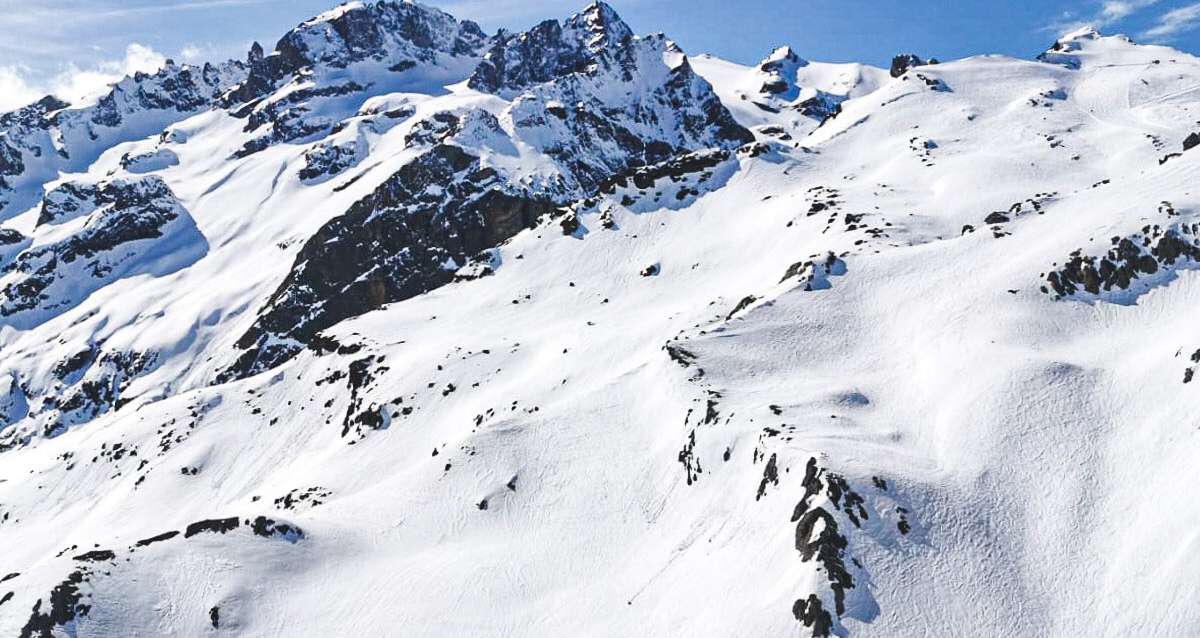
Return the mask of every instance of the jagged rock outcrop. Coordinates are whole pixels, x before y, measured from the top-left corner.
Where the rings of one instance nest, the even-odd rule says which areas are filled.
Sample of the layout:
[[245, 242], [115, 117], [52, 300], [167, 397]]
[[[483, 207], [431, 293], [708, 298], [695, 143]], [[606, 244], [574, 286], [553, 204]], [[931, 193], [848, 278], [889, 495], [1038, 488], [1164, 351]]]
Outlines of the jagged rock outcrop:
[[1047, 285], [1042, 286], [1042, 291], [1059, 299], [1085, 294], [1103, 298], [1126, 291], [1137, 294], [1146, 287], [1152, 285], [1154, 276], [1165, 277], [1174, 269], [1200, 262], [1200, 225], [1181, 223], [1164, 228], [1156, 224], [1143, 227], [1140, 232], [1124, 237], [1111, 237], [1112, 247], [1103, 256], [1085, 255], [1082, 250], [1074, 251], [1067, 262], [1045, 275]]
[[1184, 140], [1182, 144], [1182, 148], [1185, 152], [1200, 145], [1200, 133], [1192, 132]]
[[894, 56], [891, 62], [889, 71], [892, 78], [896, 78], [900, 77], [912, 69], [920, 66], [924, 66], [937, 63], [936, 59], [926, 60], [912, 53], [905, 53]]
[[154, 74], [137, 73], [118, 82], [93, 104], [75, 109], [55, 97], [47, 97], [17, 111], [0, 115], [0, 218], [13, 214], [35, 203], [41, 194], [41, 185], [65, 170], [81, 170], [97, 158], [102, 151], [114, 144], [155, 134], [174, 122], [213, 106], [221, 95], [244, 79], [246, 70], [240, 62], [228, 62], [220, 65], [206, 64], [202, 66], [178, 65], [170, 60]]
[[[133, 180], [117, 179], [96, 184], [66, 182], [46, 195], [37, 226], [55, 239], [26, 248], [5, 266], [0, 277], [0, 325], [32, 326], [60, 313], [78, 303], [90, 293], [118, 279], [141, 273], [165, 274], [186, 266], [205, 254], [208, 245], [187, 212], [160, 178], [149, 176]], [[86, 220], [67, 236], [47, 226], [65, 223], [86, 216]], [[35, 231], [35, 240], [42, 234]]]
[[870, 516], [863, 497], [842, 477], [819, 466], [815, 457], [808, 461], [802, 484], [806, 493], [795, 506], [791, 521], [795, 526], [795, 548], [802, 562], [815, 564], [826, 581], [819, 591], [808, 593], [795, 600], [792, 615], [816, 638], [845, 633], [840, 619], [847, 613], [847, 596], [853, 592], [870, 599], [861, 564], [850, 556], [848, 535], [851, 529], [859, 529]]
[[598, 2], [561, 24], [551, 21], [540, 24], [533, 31], [517, 35], [502, 34], [469, 81], [474, 88], [514, 98], [509, 110], [516, 136], [556, 161], [580, 196], [586, 194], [607, 177], [640, 166], [660, 162], [685, 152], [714, 147], [731, 149], [754, 140], [752, 134], [736, 122], [706, 81], [696, 74], [682, 51], [662, 35], [637, 37], [607, 4]]
[[[299, 25], [278, 41], [273, 52], [266, 54], [257, 42], [252, 47], [245, 62], [249, 70], [246, 80], [224, 97], [224, 106], [235, 107], [234, 114], [247, 119], [246, 131], [258, 133], [237, 154], [244, 157], [276, 144], [328, 132], [340, 120], [339, 113], [348, 114], [361, 103], [361, 94], [374, 84], [403, 83], [406, 73], [420, 66], [428, 82], [447, 84], [464, 79], [480, 59], [489, 39], [475, 22], [457, 20], [440, 10], [408, 1], [385, 1], [347, 4]], [[277, 88], [289, 87], [275, 95]]]
[[[372, 196], [311, 238], [291, 275], [267, 305], [255, 327], [238, 342], [247, 353], [221, 379], [257, 372], [289, 358], [320, 330], [346, 318], [427, 291], [453, 280], [454, 272], [481, 251], [507, 239], [570, 196], [585, 197], [612, 176], [703, 149], [732, 149], [754, 139], [748, 131], [736, 123], [706, 81], [694, 73], [682, 52], [662, 36], [636, 37], [607, 4], [595, 3], [563, 23], [549, 21], [522, 35], [501, 34], [470, 80], [474, 88], [516, 96], [504, 115], [511, 117], [514, 129], [510, 134], [489, 111], [437, 112], [413, 124], [405, 137], [408, 147], [428, 145], [433, 149], [397, 173]], [[541, 192], [503, 187], [506, 177], [495, 169], [482, 167], [470, 153], [444, 144], [451, 139], [467, 144], [513, 135], [558, 162], [561, 182]], [[315, 125], [304, 113], [320, 89], [313, 88], [255, 106], [248, 126], [271, 123], [273, 133], [263, 143], [313, 134], [328, 121]], [[362, 156], [354, 143], [313, 146], [300, 177], [313, 181], [339, 172]], [[298, 111], [273, 109], [291, 101], [304, 102]], [[316, 23], [302, 26], [301, 31], [316, 29]], [[623, 93], [613, 92], [616, 85], [627, 87]], [[332, 25], [318, 29], [328, 36]], [[451, 55], [462, 51], [451, 45]]]
[[549, 82], [574, 73], [585, 73], [595, 64], [616, 65], [622, 69], [626, 80], [632, 79], [635, 69], [623, 64], [629, 59], [613, 58], [613, 54], [620, 52], [635, 35], [610, 6], [602, 2], [595, 2], [580, 13], [561, 23], [555, 20], [546, 20], [524, 33], [501, 32], [469, 81], [469, 86], [477, 90], [494, 93], [507, 93], [512, 96], [534, 85]]
[[785, 46], [778, 48], [759, 64], [759, 71], [765, 76], [761, 92], [782, 97], [794, 99], [797, 90], [796, 81], [796, 74], [799, 69], [809, 64], [789, 47]]
[[478, 158], [455, 146], [438, 145], [392, 176], [374, 192], [317, 232], [298, 255], [293, 270], [265, 307], [254, 327], [237, 342], [246, 352], [221, 379], [235, 378], [264, 370], [290, 358], [323, 329], [349, 317], [432, 290], [452, 281], [456, 270], [476, 254], [507, 239], [556, 208], [551, 201], [511, 189], [496, 170], [481, 165]]

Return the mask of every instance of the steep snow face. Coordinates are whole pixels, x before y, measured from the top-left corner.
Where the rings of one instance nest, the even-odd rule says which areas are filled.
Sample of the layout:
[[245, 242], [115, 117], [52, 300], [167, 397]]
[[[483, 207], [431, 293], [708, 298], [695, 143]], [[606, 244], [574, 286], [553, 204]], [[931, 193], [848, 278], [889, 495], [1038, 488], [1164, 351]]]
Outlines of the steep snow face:
[[[1114, 43], [1079, 65], [985, 56], [855, 80], [778, 51], [765, 71], [686, 57], [664, 38], [630, 36], [601, 4], [559, 24], [561, 55], [587, 64], [529, 68], [538, 50], [502, 33], [509, 88], [392, 89], [408, 76], [373, 58], [290, 73], [247, 102], [237, 97], [258, 75], [224, 93], [221, 104], [97, 153], [90, 164], [42, 184], [41, 203], [0, 228], [1, 302], [34, 304], [0, 318], [0, 635], [394, 635], [777, 635], [1193, 635], [1200, 632], [1200, 605], [1188, 583], [1200, 566], [1188, 543], [1198, 511], [1186, 478], [1200, 450], [1194, 427], [1200, 204], [1195, 96], [1200, 60], [1166, 49]], [[790, 118], [736, 100], [793, 67], [797, 100], [806, 86], [847, 96], [836, 113], [785, 138], [758, 129], [754, 144], [741, 126], [782, 126]], [[300, 137], [276, 137], [247, 153], [258, 108], [288, 100], [300, 123], [329, 118]], [[329, 35], [344, 17], [391, 3], [351, 4], [301, 26]], [[280, 58], [254, 50], [246, 64], [261, 70]]]

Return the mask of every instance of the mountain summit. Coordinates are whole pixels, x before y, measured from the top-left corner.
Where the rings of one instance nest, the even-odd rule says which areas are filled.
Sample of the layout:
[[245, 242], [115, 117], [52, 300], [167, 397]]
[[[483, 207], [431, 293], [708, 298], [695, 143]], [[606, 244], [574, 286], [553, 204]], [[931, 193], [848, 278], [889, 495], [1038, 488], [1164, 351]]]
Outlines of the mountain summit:
[[237, 635], [1068, 636], [1197, 635], [1192, 488], [1200, 340], [1194, 328], [1200, 249], [1200, 132], [1196, 103], [1200, 60], [1179, 51], [1088, 31], [1066, 35], [1033, 60], [991, 55], [939, 62], [902, 51], [891, 68], [810, 60], [801, 47], [764, 43], [762, 63], [748, 66], [689, 51], [663, 34], [637, 34], [600, 1], [570, 16], [495, 34], [414, 1], [350, 2], [311, 19], [240, 59], [132, 75], [89, 103], [46, 97], [0, 118], [0, 636]]

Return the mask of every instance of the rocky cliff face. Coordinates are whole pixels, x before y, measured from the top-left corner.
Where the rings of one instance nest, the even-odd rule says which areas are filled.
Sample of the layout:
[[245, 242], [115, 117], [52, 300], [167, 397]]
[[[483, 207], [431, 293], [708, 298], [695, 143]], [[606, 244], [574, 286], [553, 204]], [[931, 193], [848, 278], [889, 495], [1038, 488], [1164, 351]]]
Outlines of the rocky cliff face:
[[322, 228], [303, 247], [290, 274], [263, 309], [255, 326], [236, 343], [247, 352], [220, 379], [225, 380], [256, 374], [291, 358], [322, 331], [344, 320], [429, 291], [452, 282], [457, 271], [473, 260], [488, 258], [480, 254], [532, 226], [555, 208], [553, 202], [529, 193], [514, 192], [495, 169], [482, 166], [479, 159], [453, 145], [439, 144], [404, 166], [368, 196]]
[[366, 96], [401, 87], [428, 90], [462, 80], [480, 59], [489, 39], [473, 21], [458, 21], [442, 11], [404, 0], [368, 3], [350, 3], [305, 22], [286, 34], [268, 55], [256, 42], [247, 56], [248, 78], [224, 97], [224, 104], [246, 120], [246, 131], [256, 135], [237, 152], [240, 157], [259, 152], [270, 145], [328, 133], [337, 122], [350, 114]]
[[53, 97], [48, 97], [20, 110], [0, 116], [0, 217], [10, 217], [21, 212], [40, 198], [41, 185], [61, 170], [75, 171], [84, 169], [106, 149], [116, 144], [157, 133], [170, 124], [212, 107], [225, 92], [245, 78], [246, 68], [238, 62], [202, 66], [178, 65], [169, 62], [154, 74], [138, 73], [115, 84], [92, 105], [73, 107]]
[[[452, 281], [454, 272], [478, 252], [507, 240], [559, 204], [588, 195], [610, 176], [705, 148], [730, 149], [752, 141], [754, 137], [734, 120], [706, 81], [693, 72], [684, 53], [662, 36], [636, 37], [610, 6], [597, 2], [563, 22], [547, 21], [522, 34], [501, 33], [471, 76], [469, 87], [509, 98], [503, 109], [494, 113], [486, 109], [437, 113], [416, 123], [405, 138], [408, 145], [433, 147], [381, 186], [382, 191], [364, 199], [310, 240], [288, 280], [261, 312], [259, 322], [236, 344], [247, 352], [220, 380], [259, 372], [292, 357], [320, 330], [384, 304], [406, 299]], [[335, 46], [295, 45], [296, 49], [325, 52], [315, 58], [327, 65], [344, 66], [354, 63], [353, 50], [380, 51], [378, 47], [346, 42], [375, 42], [366, 24], [393, 24], [398, 9], [410, 25], [414, 5], [385, 3], [348, 10], [300, 27], [283, 41], [340, 43]], [[514, 177], [501, 168], [488, 167], [450, 143], [470, 146], [484, 139], [506, 145], [526, 144], [556, 164], [556, 177], [534, 188], [499, 188]], [[319, 132], [310, 119], [285, 120], [265, 105], [298, 104], [302, 113], [330, 93], [316, 88], [264, 101], [250, 116], [250, 124], [271, 121], [274, 134], [259, 147]], [[425, 60], [440, 55], [469, 55], [461, 32], [475, 33], [475, 26], [460, 26], [441, 14], [431, 13], [443, 33], [439, 39], [429, 34], [425, 21], [399, 29], [408, 47], [423, 46]], [[307, 154], [306, 179], [339, 172], [362, 152], [358, 140], [342, 145], [322, 144]], [[294, 46], [281, 44], [278, 55]], [[357, 84], [346, 91], [367, 90]]]

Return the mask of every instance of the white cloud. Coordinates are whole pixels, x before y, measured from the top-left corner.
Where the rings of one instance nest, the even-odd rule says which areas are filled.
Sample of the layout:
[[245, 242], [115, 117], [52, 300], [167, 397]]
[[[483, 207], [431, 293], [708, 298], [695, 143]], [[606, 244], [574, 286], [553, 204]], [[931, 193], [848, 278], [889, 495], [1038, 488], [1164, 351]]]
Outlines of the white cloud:
[[0, 67], [0, 112], [10, 111], [35, 101], [44, 95], [26, 81], [28, 71], [21, 67], [10, 65]]
[[189, 62], [199, 61], [205, 54], [205, 49], [202, 48], [193, 44], [189, 44], [181, 48], [180, 55], [183, 60]]
[[1143, 32], [1141, 36], [1146, 39], [1154, 41], [1168, 40], [1181, 34], [1200, 28], [1200, 3], [1194, 3], [1167, 12], [1160, 16], [1155, 25]]
[[1045, 30], [1060, 34], [1070, 32], [1085, 27], [1091, 27], [1101, 29], [1119, 22], [1142, 10], [1158, 4], [1161, 0], [1105, 0], [1090, 16], [1082, 17], [1078, 13], [1072, 12], [1064, 13], [1048, 25]]
[[66, 101], [73, 102], [94, 98], [106, 91], [108, 86], [126, 76], [139, 72], [153, 73], [165, 63], [165, 57], [153, 49], [137, 43], [127, 45], [124, 57], [119, 60], [103, 61], [89, 68], [81, 68], [69, 64], [64, 70], [43, 82], [31, 78], [31, 74], [27, 68], [12, 65], [0, 67], [0, 112], [26, 105], [48, 94], [53, 94]]
[[1098, 16], [1101, 21], [1100, 26], [1121, 20], [1142, 9], [1147, 8], [1158, 3], [1160, 0], [1110, 0], [1104, 3]]

